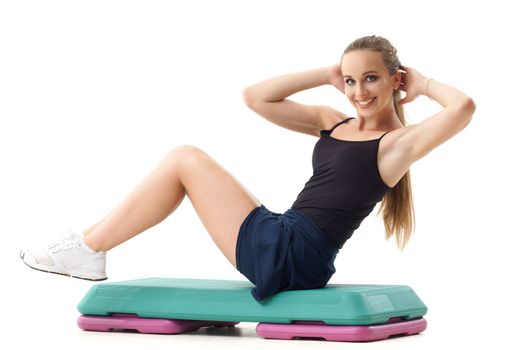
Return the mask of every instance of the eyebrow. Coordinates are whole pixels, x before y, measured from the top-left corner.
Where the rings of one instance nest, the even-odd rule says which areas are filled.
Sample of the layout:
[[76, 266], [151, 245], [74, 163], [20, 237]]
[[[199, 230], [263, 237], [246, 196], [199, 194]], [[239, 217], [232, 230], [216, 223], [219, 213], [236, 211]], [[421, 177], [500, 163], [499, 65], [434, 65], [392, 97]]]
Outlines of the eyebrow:
[[[370, 73], [377, 73], [379, 72], [372, 70], [370, 70], [365, 72], [361, 75], [363, 76]], [[351, 77], [351, 75], [345, 75], [342, 77]]]

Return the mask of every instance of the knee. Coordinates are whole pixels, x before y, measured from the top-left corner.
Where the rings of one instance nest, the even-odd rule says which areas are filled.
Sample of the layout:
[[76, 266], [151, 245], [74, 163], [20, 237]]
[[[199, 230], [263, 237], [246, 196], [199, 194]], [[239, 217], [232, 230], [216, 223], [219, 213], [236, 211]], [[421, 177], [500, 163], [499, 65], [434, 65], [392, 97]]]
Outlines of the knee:
[[192, 161], [197, 159], [206, 153], [199, 148], [195, 146], [187, 144], [183, 144], [185, 145], [180, 145], [171, 150], [165, 157], [164, 161], [176, 163], [180, 165], [183, 162], [187, 163], [188, 161]]

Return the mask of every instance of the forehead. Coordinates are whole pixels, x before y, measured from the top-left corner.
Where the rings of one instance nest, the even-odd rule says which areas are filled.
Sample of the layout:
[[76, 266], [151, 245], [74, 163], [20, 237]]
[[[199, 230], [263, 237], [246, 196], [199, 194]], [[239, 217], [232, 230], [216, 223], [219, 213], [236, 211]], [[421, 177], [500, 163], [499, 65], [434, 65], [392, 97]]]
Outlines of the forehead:
[[375, 70], [379, 72], [382, 72], [386, 70], [380, 53], [375, 51], [367, 50], [356, 50], [345, 54], [341, 62], [341, 70], [343, 75], [360, 76], [362, 72], [365, 72], [369, 70]]

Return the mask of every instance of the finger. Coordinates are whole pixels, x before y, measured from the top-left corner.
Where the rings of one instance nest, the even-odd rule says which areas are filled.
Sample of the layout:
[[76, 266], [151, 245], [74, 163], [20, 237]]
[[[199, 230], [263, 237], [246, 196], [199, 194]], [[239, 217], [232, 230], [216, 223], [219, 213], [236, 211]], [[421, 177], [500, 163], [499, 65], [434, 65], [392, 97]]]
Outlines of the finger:
[[412, 101], [413, 100], [412, 96], [407, 95], [399, 101], [401, 105], [402, 104], [406, 104]]

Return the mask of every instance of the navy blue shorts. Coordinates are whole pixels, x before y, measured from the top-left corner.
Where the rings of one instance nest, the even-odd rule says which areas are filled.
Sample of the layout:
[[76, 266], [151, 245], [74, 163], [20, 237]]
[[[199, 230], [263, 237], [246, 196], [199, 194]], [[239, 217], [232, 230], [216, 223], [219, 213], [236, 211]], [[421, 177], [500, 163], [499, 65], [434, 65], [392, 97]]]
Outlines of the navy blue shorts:
[[290, 208], [284, 214], [274, 213], [261, 204], [250, 212], [241, 225], [236, 246], [236, 260], [237, 270], [247, 277], [255, 286], [251, 291], [252, 295], [258, 302], [281, 291], [301, 289], [311, 289], [324, 287], [335, 272], [334, 261], [339, 251], [338, 245], [326, 234], [305, 214], [295, 209]]

